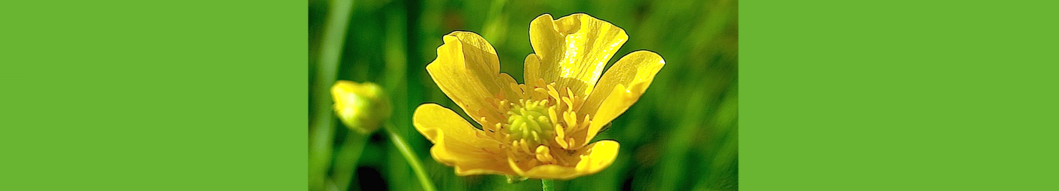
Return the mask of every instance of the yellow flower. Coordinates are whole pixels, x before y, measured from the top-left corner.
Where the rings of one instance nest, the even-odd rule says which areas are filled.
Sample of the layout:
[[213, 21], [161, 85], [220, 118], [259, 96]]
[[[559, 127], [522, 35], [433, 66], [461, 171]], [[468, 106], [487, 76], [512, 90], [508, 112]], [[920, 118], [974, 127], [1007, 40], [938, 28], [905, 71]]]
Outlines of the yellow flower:
[[382, 123], [390, 117], [391, 113], [390, 103], [381, 87], [373, 83], [368, 82], [362, 83], [358, 83], [350, 81], [338, 80], [332, 87], [332, 95], [334, 102], [335, 111], [341, 121], [349, 128], [363, 134], [368, 134], [373, 132], [381, 127]]
[[437, 49], [438, 57], [426, 67], [438, 87], [482, 127], [476, 128], [450, 109], [431, 103], [421, 105], [415, 110], [413, 118], [415, 128], [434, 144], [430, 153], [437, 161], [454, 167], [457, 175], [494, 174], [545, 179], [569, 179], [598, 172], [610, 165], [616, 158], [619, 144], [611, 139], [588, 144], [602, 128], [634, 104], [648, 87], [656, 74], [664, 66], [664, 60], [658, 54], [648, 51], [635, 51], [621, 58], [601, 77], [605, 65], [628, 38], [623, 29], [585, 14], [574, 14], [554, 20], [548, 13], [533, 19], [530, 25], [530, 40], [535, 53], [525, 58], [525, 84], [519, 84], [508, 74], [499, 72], [499, 62], [494, 48], [482, 37], [472, 32], [456, 31], [444, 36], [444, 44]]

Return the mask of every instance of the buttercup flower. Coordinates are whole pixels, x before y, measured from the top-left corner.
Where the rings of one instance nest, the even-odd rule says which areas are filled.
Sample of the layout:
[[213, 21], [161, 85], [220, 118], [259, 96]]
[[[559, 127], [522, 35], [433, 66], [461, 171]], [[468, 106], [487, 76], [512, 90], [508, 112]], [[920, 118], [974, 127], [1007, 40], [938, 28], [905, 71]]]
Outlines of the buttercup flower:
[[373, 132], [382, 126], [382, 122], [389, 118], [391, 114], [390, 102], [385, 95], [381, 87], [373, 83], [368, 82], [362, 83], [358, 83], [350, 81], [339, 80], [332, 87], [332, 95], [334, 102], [334, 109], [340, 120], [349, 128], [363, 134], [368, 134]]
[[543, 14], [530, 23], [530, 39], [534, 52], [525, 58], [524, 83], [520, 84], [506, 73], [499, 73], [499, 62], [494, 48], [479, 35], [471, 32], [456, 31], [444, 36], [444, 44], [437, 49], [438, 57], [426, 67], [438, 87], [482, 127], [476, 128], [450, 109], [431, 103], [421, 105], [415, 110], [413, 118], [416, 129], [434, 144], [430, 154], [439, 162], [454, 167], [457, 175], [494, 174], [545, 179], [569, 179], [598, 172], [610, 165], [616, 159], [619, 144], [611, 139], [589, 143], [603, 127], [629, 108], [642, 95], [665, 62], [658, 54], [648, 51], [635, 51], [621, 58], [604, 74], [603, 67], [628, 38], [624, 30], [609, 23], [584, 14], [574, 14], [554, 20], [550, 14]]

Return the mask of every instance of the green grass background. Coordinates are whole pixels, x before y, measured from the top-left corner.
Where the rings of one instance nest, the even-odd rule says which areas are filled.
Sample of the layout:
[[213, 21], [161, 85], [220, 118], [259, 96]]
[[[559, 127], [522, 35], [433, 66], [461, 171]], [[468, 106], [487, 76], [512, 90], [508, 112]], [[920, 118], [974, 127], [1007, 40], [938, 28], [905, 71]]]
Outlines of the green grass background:
[[[328, 12], [334, 10], [331, 1], [311, 0], [309, 4], [309, 62], [311, 83], [331, 73], [338, 79], [379, 83], [390, 94], [395, 108], [391, 121], [408, 140], [425, 165], [430, 177], [440, 190], [540, 190], [539, 179], [508, 185], [505, 177], [496, 175], [456, 176], [452, 167], [442, 165], [432, 159], [428, 151], [431, 144], [415, 131], [411, 123], [412, 112], [419, 104], [431, 102], [454, 108], [459, 108], [439, 90], [426, 72], [425, 66], [436, 57], [436, 48], [442, 44], [442, 36], [454, 30], [473, 31], [485, 37], [497, 50], [502, 71], [522, 82], [524, 57], [532, 52], [528, 33], [529, 21], [546, 12], [556, 18], [575, 13], [586, 13], [623, 28], [630, 37], [608, 65], [627, 53], [644, 49], [658, 52], [667, 62], [643, 97], [623, 115], [613, 121], [613, 126], [597, 138], [617, 140], [621, 145], [618, 158], [613, 165], [597, 174], [555, 183], [560, 190], [738, 190], [738, 157], [737, 5], [735, 0], [684, 1], [494, 1], [445, 1], [357, 0], [353, 2], [339, 63], [330, 67], [320, 63]], [[339, 186], [352, 181], [351, 189], [386, 187], [395, 190], [418, 190], [419, 185], [410, 169], [394, 147], [380, 132], [373, 135], [360, 157], [353, 178], [339, 175], [353, 168], [337, 164], [344, 140], [362, 138], [350, 135], [342, 125], [333, 120], [313, 121], [312, 127], [325, 128], [329, 124], [335, 128], [330, 136], [310, 136], [310, 142], [330, 144], [334, 158], [312, 157], [310, 163], [322, 164], [335, 161], [327, 180]], [[309, 115], [315, 119], [332, 113], [318, 108], [327, 104], [313, 104]], [[327, 102], [331, 97], [315, 91], [310, 94], [311, 103]], [[322, 88], [316, 82], [311, 88]]]

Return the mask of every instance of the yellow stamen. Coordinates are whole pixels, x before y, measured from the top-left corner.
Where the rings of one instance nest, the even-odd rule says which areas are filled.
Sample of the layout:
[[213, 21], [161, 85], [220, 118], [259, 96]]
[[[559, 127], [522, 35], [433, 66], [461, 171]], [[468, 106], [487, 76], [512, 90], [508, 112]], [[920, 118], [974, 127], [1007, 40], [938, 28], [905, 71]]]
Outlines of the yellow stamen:
[[553, 158], [548, 147], [541, 145], [543, 146], [538, 146], [536, 150], [536, 159], [542, 162], [546, 163], [550, 163], [554, 162]]

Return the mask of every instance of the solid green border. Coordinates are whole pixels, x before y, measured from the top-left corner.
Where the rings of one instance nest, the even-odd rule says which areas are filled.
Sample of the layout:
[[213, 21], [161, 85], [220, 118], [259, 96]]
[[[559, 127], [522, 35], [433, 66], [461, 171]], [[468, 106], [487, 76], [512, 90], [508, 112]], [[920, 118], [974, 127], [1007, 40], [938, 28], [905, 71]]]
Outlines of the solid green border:
[[1055, 18], [1059, 18], [1055, 3], [1041, 2], [941, 1], [740, 1], [740, 190], [1055, 190], [1057, 165], [1057, 90], [1059, 85], [1056, 54], [1057, 34]]
[[193, 1], [50, 1], [10, 7], [27, 11], [15, 18], [31, 21], [28, 26], [6, 26], [5, 29], [32, 31], [30, 36], [14, 36], [28, 41], [15, 47], [31, 50], [31, 60], [3, 63], [4, 99], [4, 117], [1, 121], [5, 180], [0, 181], [1, 190], [306, 190], [307, 174], [307, 38], [307, 10], [305, 1]]

